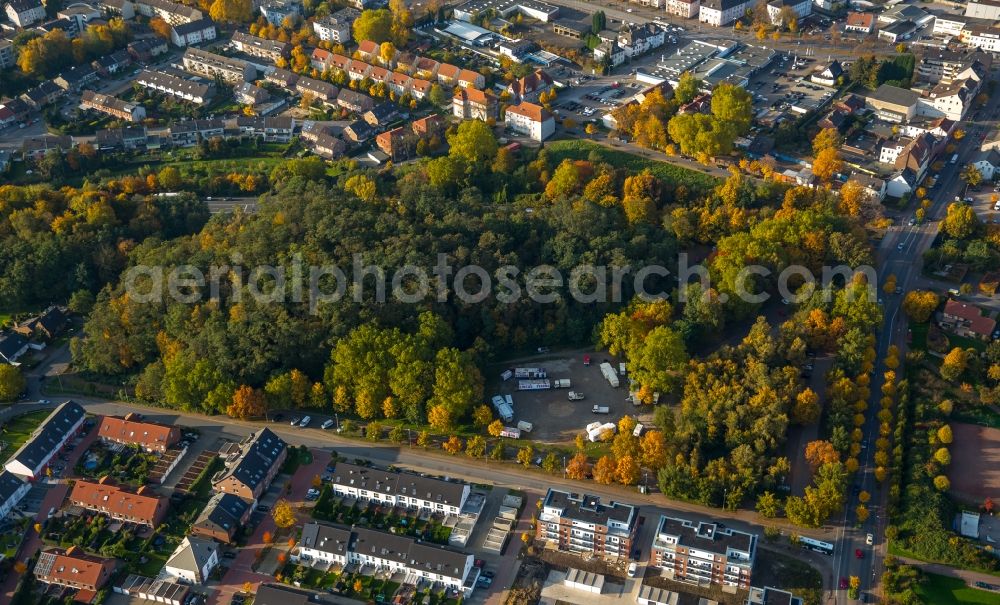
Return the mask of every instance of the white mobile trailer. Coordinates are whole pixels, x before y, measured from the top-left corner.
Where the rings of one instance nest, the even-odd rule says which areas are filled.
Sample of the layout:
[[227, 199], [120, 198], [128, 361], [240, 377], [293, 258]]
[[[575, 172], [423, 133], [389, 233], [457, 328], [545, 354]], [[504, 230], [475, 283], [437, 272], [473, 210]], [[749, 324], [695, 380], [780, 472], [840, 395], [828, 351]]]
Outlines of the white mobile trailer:
[[597, 414], [609, 414], [610, 410], [608, 406], [604, 406], [594, 405], [592, 408], [592, 413]]
[[638, 423], [635, 427], [633, 431], [633, 436], [636, 437], [640, 437], [642, 434], [644, 429], [644, 425], [640, 423]]
[[626, 365], [624, 362], [620, 362], [622, 363], [619, 363], [619, 373], [622, 377], [626, 375]]
[[617, 428], [614, 423], [605, 423], [588, 430], [588, 439], [592, 442], [598, 441], [605, 432], [609, 431], [613, 434], [615, 433]]
[[554, 388], [571, 388], [571, 379], [556, 379], [553, 383]]
[[533, 424], [529, 422], [525, 421], [518, 421], [517, 428], [521, 431], [526, 433], [530, 433], [533, 429]]
[[501, 437], [504, 437], [518, 439], [521, 437], [521, 430], [517, 428], [513, 427], [505, 427], [501, 433]]
[[509, 369], [504, 371], [501, 375], [501, 377], [502, 381], [506, 381], [513, 377], [514, 374], [512, 370]]
[[528, 379], [547, 378], [547, 373], [543, 368], [527, 367], [522, 368], [514, 368], [514, 377], [520, 379]]
[[580, 392], [573, 391], [569, 391], [568, 396], [569, 401], [576, 401], [584, 399], [584, 394]]
[[600, 363], [600, 368], [602, 373], [606, 379], [613, 388], [618, 388], [620, 385], [619, 377], [609, 362]]
[[551, 388], [551, 382], [546, 379], [526, 379], [518, 381], [518, 390], [523, 391], [546, 390]]

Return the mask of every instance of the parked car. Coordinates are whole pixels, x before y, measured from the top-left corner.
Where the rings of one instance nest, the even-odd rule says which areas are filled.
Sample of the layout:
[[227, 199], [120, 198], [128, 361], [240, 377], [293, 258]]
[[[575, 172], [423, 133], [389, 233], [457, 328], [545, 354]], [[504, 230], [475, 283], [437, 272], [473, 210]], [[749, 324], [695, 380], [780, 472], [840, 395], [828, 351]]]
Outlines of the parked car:
[[303, 418], [299, 424], [300, 427], [304, 428], [308, 426], [310, 424], [311, 420], [311, 416], [308, 416], [308, 415]]
[[638, 565], [635, 561], [629, 564], [627, 571], [628, 577], [632, 578], [636, 577], [638, 569]]
[[860, 549], [856, 549], [855, 552], [855, 557], [858, 559], [863, 559], [864, 557], [864, 552]]
[[300, 418], [296, 416], [295, 418], [294, 416], [290, 422], [290, 426], [294, 426], [298, 425], [301, 419]]
[[321, 428], [325, 430], [330, 428], [335, 425], [334, 424], [334, 420], [333, 419], [329, 419], [322, 423]]

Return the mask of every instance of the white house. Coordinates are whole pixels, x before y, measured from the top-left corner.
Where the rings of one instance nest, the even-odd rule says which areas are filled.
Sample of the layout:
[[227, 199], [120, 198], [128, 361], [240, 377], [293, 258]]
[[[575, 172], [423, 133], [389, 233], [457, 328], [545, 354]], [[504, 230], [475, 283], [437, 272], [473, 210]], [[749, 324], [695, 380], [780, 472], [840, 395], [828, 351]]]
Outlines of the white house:
[[198, 44], [216, 39], [217, 35], [215, 23], [210, 19], [206, 18], [191, 22], [179, 24], [171, 28], [171, 40], [175, 46], [182, 47]]
[[352, 530], [349, 559], [351, 563], [372, 567], [377, 571], [400, 573], [414, 576], [428, 583], [438, 582], [447, 588], [462, 591], [469, 574], [473, 572], [473, 555], [424, 542], [419, 542], [409, 537], [355, 526]]
[[931, 117], [945, 117], [950, 120], [961, 121], [972, 105], [979, 89], [979, 82], [971, 78], [947, 84], [943, 82], [934, 87], [930, 92], [927, 98], [921, 98], [917, 108], [918, 114]]
[[799, 21], [812, 14], [812, 0], [771, 0], [767, 5], [768, 15], [773, 25], [788, 25], [782, 23], [783, 19], [782, 13], [784, 8], [789, 7]]
[[810, 79], [816, 83], [832, 87], [836, 86], [844, 72], [840, 61], [834, 60], [819, 72], [812, 75]]
[[31, 480], [40, 477], [43, 470], [49, 462], [77, 431], [84, 422], [86, 411], [74, 401], [67, 401], [55, 409], [20, 448], [11, 456], [4, 466], [6, 470], [20, 477]]
[[163, 574], [184, 583], [198, 585], [204, 584], [209, 578], [211, 573], [219, 564], [219, 547], [215, 541], [191, 536], [186, 536], [167, 561], [163, 569]]
[[31, 487], [30, 483], [25, 481], [16, 475], [7, 471], [4, 471], [0, 473], [0, 520], [5, 519], [18, 504]]
[[699, 21], [715, 26], [720, 26], [727, 25], [744, 14], [746, 10], [752, 4], [747, 0], [705, 0], [701, 5], [699, 13]]
[[313, 23], [313, 29], [316, 34], [321, 40], [345, 44], [351, 41], [351, 33], [353, 22], [362, 14], [357, 9], [350, 7], [345, 7], [322, 19], [315, 20]]
[[38, 0], [12, 0], [4, 5], [5, 11], [10, 21], [19, 27], [24, 28], [45, 19], [46, 15], [44, 5]]
[[1000, 152], [995, 147], [986, 151], [981, 152], [980, 156], [975, 160], [973, 164], [979, 171], [985, 181], [993, 181], [1000, 173]]
[[551, 114], [541, 106], [523, 101], [521, 104], [508, 107], [505, 113], [505, 125], [512, 130], [540, 142], [545, 140], [555, 132], [555, 123]]
[[911, 169], [904, 169], [891, 177], [886, 184], [886, 195], [897, 198], [901, 198], [907, 195], [914, 189], [916, 182], [916, 176]]
[[302, 532], [299, 542], [299, 556], [303, 561], [314, 562], [320, 562], [330, 565], [345, 566], [348, 562], [351, 537], [351, 530], [315, 522], [311, 522], [303, 526]]
[[429, 477], [424, 477], [414, 474], [381, 470], [342, 462], [337, 464], [332, 482], [334, 492], [337, 496], [354, 498], [364, 501], [373, 501], [395, 506], [403, 506], [413, 510], [423, 510], [444, 514], [459, 515], [471, 491], [467, 484], [456, 482], [448, 482]]

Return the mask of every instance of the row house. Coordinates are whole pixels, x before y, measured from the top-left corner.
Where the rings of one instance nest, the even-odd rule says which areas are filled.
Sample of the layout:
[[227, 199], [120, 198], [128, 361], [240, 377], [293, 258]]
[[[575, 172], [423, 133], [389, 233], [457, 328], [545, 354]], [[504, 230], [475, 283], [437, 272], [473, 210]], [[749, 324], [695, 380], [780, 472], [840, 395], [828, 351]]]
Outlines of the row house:
[[291, 46], [289, 43], [266, 39], [240, 31], [236, 31], [232, 36], [231, 45], [239, 51], [251, 56], [264, 58], [272, 62], [276, 62], [282, 58], [287, 58], [290, 56]]
[[118, 73], [127, 69], [133, 63], [133, 59], [127, 50], [120, 50], [110, 54], [100, 57], [92, 62], [92, 67], [98, 71], [99, 75], [106, 77]]
[[180, 441], [181, 437], [181, 429], [176, 425], [168, 425], [142, 421], [138, 414], [130, 413], [123, 417], [111, 416], [103, 417], [98, 432], [98, 436], [102, 441], [118, 444], [136, 446], [147, 452], [163, 453]]
[[99, 75], [96, 69], [90, 65], [81, 65], [79, 66], [74, 66], [60, 73], [57, 77], [52, 80], [54, 84], [67, 91], [80, 91], [83, 87], [91, 84], [95, 82], [99, 79]]
[[321, 48], [317, 48], [313, 50], [311, 57], [311, 64], [314, 69], [321, 72], [328, 70], [338, 70], [346, 73], [351, 62], [350, 58]]
[[148, 140], [148, 132], [144, 126], [127, 126], [127, 127], [103, 129], [99, 130], [95, 133], [95, 144], [99, 150], [133, 150], [146, 147]]
[[314, 98], [326, 103], [331, 104], [335, 102], [338, 95], [338, 91], [337, 87], [327, 82], [303, 76], [297, 79], [295, 86], [295, 91], [302, 95], [310, 95]]
[[169, 0], [136, 0], [135, 5], [135, 12], [147, 18], [159, 17], [171, 25], [178, 25], [204, 19], [204, 14], [196, 8]]
[[78, 432], [87, 414], [80, 405], [72, 401], [67, 401], [60, 405], [36, 428], [28, 439], [5, 463], [4, 468], [15, 475], [30, 480], [40, 477], [50, 461], [69, 441]]
[[958, 121], [962, 120], [973, 104], [979, 89], [979, 81], [971, 78], [963, 80], [955, 81], [949, 84], [940, 83], [930, 91], [927, 98], [922, 99], [918, 108], [918, 114], [933, 117], [944, 117], [951, 120]]
[[172, 43], [178, 47], [185, 47], [208, 42], [217, 38], [217, 31], [215, 23], [211, 19], [206, 18], [179, 24], [172, 26], [170, 34]]
[[555, 123], [552, 114], [542, 106], [527, 102], [523, 102], [518, 105], [508, 107], [505, 111], [505, 125], [516, 133], [524, 135], [537, 142], [543, 141], [555, 133]]
[[226, 469], [213, 480], [214, 491], [234, 494], [244, 499], [255, 503], [269, 486], [279, 471], [287, 456], [288, 445], [269, 429], [263, 428], [237, 444], [228, 444], [221, 453], [225, 457]]
[[219, 78], [227, 83], [234, 84], [244, 81], [251, 81], [256, 79], [256, 68], [249, 62], [220, 55], [196, 48], [187, 48], [183, 56], [183, 66], [186, 71], [198, 75], [210, 78]]
[[447, 515], [456, 515], [460, 514], [471, 491], [469, 485], [463, 483], [446, 481], [398, 471], [384, 470], [341, 462], [336, 465], [332, 480], [332, 486], [335, 494], [341, 497], [347, 497], [369, 502], [377, 502], [392, 506], [399, 506], [412, 510], [418, 510]]
[[268, 103], [271, 99], [271, 95], [267, 90], [256, 85], [250, 82], [245, 82], [234, 87], [233, 92], [235, 100], [240, 104], [254, 107]]
[[346, 88], [341, 90], [336, 99], [337, 104], [341, 107], [353, 113], [362, 114], [370, 110], [374, 107], [374, 100], [368, 96]]
[[537, 539], [558, 550], [610, 558], [629, 558], [637, 536], [639, 511], [637, 506], [614, 502], [607, 505], [602, 504], [599, 497], [586, 494], [571, 493], [550, 488], [543, 501], [536, 529]]
[[214, 94], [215, 90], [213, 85], [201, 82], [190, 81], [164, 72], [143, 70], [135, 81], [139, 85], [150, 90], [198, 105], [208, 102]]
[[353, 122], [344, 128], [342, 134], [345, 139], [356, 144], [360, 144], [369, 140], [375, 133], [374, 128], [362, 118]]
[[31, 484], [20, 477], [8, 471], [0, 471], [0, 520], [6, 519], [9, 514], [16, 508], [21, 500], [31, 488]]
[[233, 541], [240, 529], [246, 525], [251, 513], [251, 507], [249, 503], [236, 495], [221, 492], [213, 495], [192, 526], [190, 531], [192, 535], [214, 539], [221, 543], [229, 543]]
[[452, 107], [454, 116], [464, 120], [478, 119], [484, 121], [496, 119], [498, 110], [498, 99], [491, 91], [486, 91], [470, 88], [456, 89], [453, 98]]
[[758, 535], [724, 527], [708, 522], [696, 522], [664, 515], [660, 518], [653, 541], [650, 564], [662, 569], [665, 577], [677, 581], [703, 586], [718, 586], [726, 590], [749, 590], [756, 555]]
[[68, 498], [73, 505], [106, 515], [115, 520], [155, 528], [159, 525], [166, 515], [169, 504], [168, 499], [155, 493], [147, 486], [143, 486], [134, 491], [127, 488], [111, 484], [106, 476], [96, 482], [77, 480]]
[[[67, 549], [52, 548], [41, 552], [33, 570], [33, 574], [36, 580], [45, 584], [78, 590], [77, 599], [88, 603], [95, 596], [96, 592], [105, 586], [113, 574], [116, 567], [116, 559], [99, 557], [87, 554], [79, 547], [72, 546]], [[85, 593], [88, 598], [84, 599]]]
[[396, 162], [407, 159], [412, 155], [415, 145], [415, 138], [410, 130], [402, 126], [380, 133], [376, 137], [376, 146], [387, 155], [391, 161]]
[[623, 26], [619, 33], [618, 44], [625, 49], [629, 57], [636, 57], [662, 46], [666, 42], [665, 30], [652, 23], [646, 23], [639, 25], [631, 25]]
[[[369, 62], [380, 61], [380, 45], [372, 40], [362, 40], [358, 42], [358, 47], [356, 51], [357, 55], [362, 59]], [[392, 62], [390, 58], [390, 66]]]
[[265, 81], [273, 84], [285, 90], [292, 90], [299, 78], [298, 74], [286, 69], [275, 68], [265, 76]]
[[199, 141], [225, 137], [225, 122], [220, 119], [206, 119], [204, 120], [187, 120], [171, 124], [169, 131], [172, 145], [183, 147], [198, 145]]
[[60, 153], [64, 153], [72, 149], [74, 145], [71, 137], [67, 135], [42, 135], [35, 137], [28, 137], [22, 140], [22, 145], [21, 149], [22, 157], [27, 160], [37, 161], [44, 157], [49, 151], [56, 151]]
[[268, 117], [254, 117], [238, 116], [233, 123], [242, 136], [261, 138], [266, 142], [288, 143], [292, 138], [295, 126], [295, 119], [286, 116]]
[[327, 133], [321, 133], [316, 136], [312, 146], [313, 151], [322, 157], [328, 159], [335, 159], [343, 156], [346, 150], [346, 145], [344, 141], [339, 138]]
[[81, 96], [81, 106], [86, 109], [91, 109], [130, 122], [140, 122], [146, 118], [146, 109], [141, 105], [124, 101], [112, 96], [88, 90], [84, 90]]
[[39, 110], [43, 107], [53, 102], [64, 94], [65, 90], [54, 83], [53, 81], [47, 80], [21, 94], [19, 98], [27, 104], [31, 109]]
[[165, 40], [158, 38], [147, 38], [130, 42], [126, 48], [130, 56], [136, 61], [147, 63], [151, 61], [156, 57], [167, 52], [169, 48]]
[[363, 114], [362, 118], [372, 126], [376, 128], [382, 128], [394, 122], [402, 117], [398, 108], [395, 104], [388, 102], [382, 102]]

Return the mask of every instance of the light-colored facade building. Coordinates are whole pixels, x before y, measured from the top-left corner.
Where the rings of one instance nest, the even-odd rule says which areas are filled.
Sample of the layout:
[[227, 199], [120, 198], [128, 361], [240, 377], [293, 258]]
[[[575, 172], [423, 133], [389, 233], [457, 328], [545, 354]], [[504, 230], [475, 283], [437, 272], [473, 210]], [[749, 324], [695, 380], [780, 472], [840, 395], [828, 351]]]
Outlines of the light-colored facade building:
[[639, 510], [636, 506], [615, 502], [605, 505], [601, 503], [599, 497], [586, 494], [578, 494], [549, 489], [543, 502], [536, 530], [536, 538], [557, 549], [574, 553], [612, 558], [628, 558], [637, 537]]
[[218, 77], [225, 82], [235, 84], [256, 79], [256, 68], [249, 62], [220, 55], [196, 48], [188, 48], [183, 55], [183, 65], [185, 70], [191, 73], [205, 77], [212, 78]]
[[383, 470], [341, 462], [337, 464], [332, 479], [332, 485], [335, 495], [354, 498], [364, 501], [372, 501], [394, 506], [401, 506], [413, 510], [422, 510], [445, 515], [459, 515], [471, 491], [469, 485], [457, 482], [448, 482], [429, 477], [422, 477], [415, 474]]
[[677, 581], [700, 585], [714, 585], [730, 591], [749, 589], [757, 548], [757, 535], [730, 529], [724, 529], [713, 523], [661, 516], [653, 542], [650, 563], [664, 570], [664, 576]]
[[505, 125], [515, 132], [527, 136], [533, 140], [540, 142], [551, 136], [555, 131], [555, 124], [554, 119], [550, 112], [541, 106], [532, 103], [524, 102], [518, 105], [507, 107], [505, 114]]

